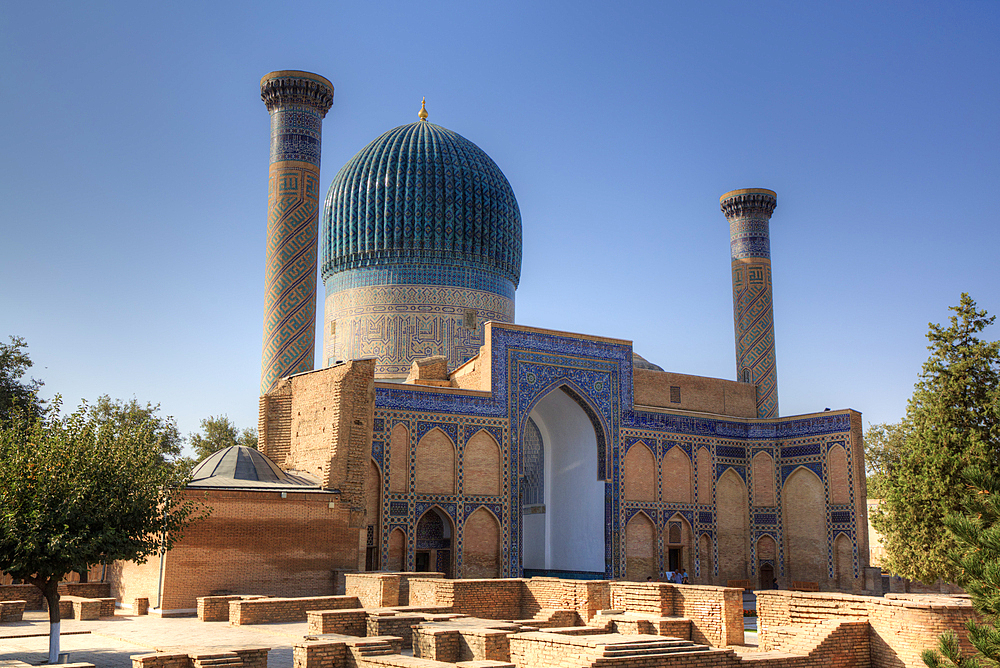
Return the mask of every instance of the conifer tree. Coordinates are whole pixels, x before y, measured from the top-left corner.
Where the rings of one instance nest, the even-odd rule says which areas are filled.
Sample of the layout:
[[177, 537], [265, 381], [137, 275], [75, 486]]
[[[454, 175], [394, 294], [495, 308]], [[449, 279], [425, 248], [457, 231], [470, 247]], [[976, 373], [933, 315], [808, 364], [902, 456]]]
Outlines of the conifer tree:
[[960, 474], [968, 465], [978, 465], [990, 473], [998, 471], [997, 453], [1000, 442], [1000, 342], [988, 342], [978, 336], [995, 320], [983, 310], [978, 310], [970, 295], [963, 293], [947, 327], [930, 323], [928, 335], [930, 353], [908, 405], [904, 422], [907, 426], [906, 445], [899, 461], [882, 486], [883, 501], [872, 517], [874, 527], [881, 533], [886, 555], [883, 567], [892, 573], [930, 583], [940, 578], [955, 582], [959, 573], [947, 555], [956, 548], [955, 538], [944, 529], [944, 517], [963, 512], [972, 495]]
[[940, 637], [938, 651], [925, 650], [922, 655], [925, 663], [931, 668], [954, 666], [958, 668], [975, 668], [981, 666], [1000, 667], [1000, 476], [981, 467], [971, 467], [964, 472], [973, 491], [966, 514], [950, 515], [945, 521], [948, 530], [959, 545], [950, 557], [958, 573], [958, 582], [969, 592], [975, 610], [980, 616], [980, 622], [970, 621], [967, 625], [969, 641], [977, 652], [977, 656], [963, 656], [957, 634], [949, 632]]

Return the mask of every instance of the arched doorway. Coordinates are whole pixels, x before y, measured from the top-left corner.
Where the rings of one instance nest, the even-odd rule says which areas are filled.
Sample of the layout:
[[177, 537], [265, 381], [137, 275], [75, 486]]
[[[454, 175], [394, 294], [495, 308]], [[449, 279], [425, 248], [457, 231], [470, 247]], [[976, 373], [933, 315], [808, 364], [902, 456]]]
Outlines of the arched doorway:
[[524, 471], [525, 482], [533, 481], [535, 486], [529, 487], [533, 503], [522, 503], [522, 567], [535, 576], [539, 571], [584, 573], [601, 576], [606, 572], [605, 545], [605, 481], [597, 477], [602, 463], [598, 457], [598, 427], [581, 405], [581, 401], [561, 386], [551, 391], [536, 403], [529, 416], [523, 436], [525, 464], [533, 469]]
[[450, 519], [438, 507], [432, 507], [426, 511], [417, 524], [416, 533], [416, 541], [414, 557], [414, 570], [418, 572], [427, 572], [431, 571], [444, 573], [445, 578], [452, 576], [452, 540], [453, 532]]

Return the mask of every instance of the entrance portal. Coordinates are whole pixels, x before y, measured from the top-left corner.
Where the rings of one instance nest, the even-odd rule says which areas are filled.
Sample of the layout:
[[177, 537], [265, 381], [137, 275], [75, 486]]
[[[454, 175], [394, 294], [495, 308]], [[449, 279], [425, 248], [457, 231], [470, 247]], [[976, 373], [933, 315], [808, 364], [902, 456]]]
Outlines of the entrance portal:
[[416, 531], [416, 543], [414, 557], [415, 570], [419, 572], [435, 571], [444, 573], [445, 578], [450, 577], [452, 573], [451, 560], [452, 533], [450, 520], [438, 508], [430, 508], [419, 520]]
[[[605, 576], [605, 482], [598, 478], [598, 438], [594, 423], [575, 398], [562, 388], [557, 388], [541, 399], [530, 413], [530, 421], [525, 430], [525, 465], [536, 468], [531, 471], [525, 470], [525, 480], [541, 481], [532, 484], [531, 498], [525, 498], [522, 508], [522, 567], [535, 574], [539, 571], [549, 571], [552, 575]], [[531, 449], [539, 446], [530, 442], [534, 437], [540, 441], [541, 457], [532, 456]]]

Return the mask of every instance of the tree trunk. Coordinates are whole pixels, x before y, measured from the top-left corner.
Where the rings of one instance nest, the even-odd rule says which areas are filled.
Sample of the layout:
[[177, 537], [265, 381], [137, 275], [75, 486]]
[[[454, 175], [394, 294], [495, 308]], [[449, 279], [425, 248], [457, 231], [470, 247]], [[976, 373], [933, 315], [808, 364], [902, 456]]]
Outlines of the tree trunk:
[[48, 664], [54, 664], [58, 662], [60, 643], [60, 613], [59, 604], [60, 596], [58, 590], [58, 586], [61, 576], [52, 576], [45, 578], [30, 576], [27, 580], [41, 590], [47, 603], [49, 610], [50, 631]]

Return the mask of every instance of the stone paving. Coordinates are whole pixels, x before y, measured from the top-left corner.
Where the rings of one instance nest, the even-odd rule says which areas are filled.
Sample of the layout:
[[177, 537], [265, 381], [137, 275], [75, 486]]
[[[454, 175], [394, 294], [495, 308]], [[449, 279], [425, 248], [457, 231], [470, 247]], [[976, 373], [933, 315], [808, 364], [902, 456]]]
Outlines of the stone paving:
[[[70, 662], [89, 662], [100, 668], [131, 668], [130, 656], [158, 651], [188, 650], [197, 648], [269, 647], [268, 668], [293, 668], [292, 646], [307, 634], [307, 623], [281, 623], [234, 627], [225, 622], [199, 622], [196, 617], [166, 618], [118, 614], [114, 617], [94, 621], [62, 620], [61, 625], [60, 651], [69, 653]], [[0, 624], [0, 664], [5, 660], [17, 660], [36, 665], [46, 662], [48, 647], [48, 621], [46, 612], [26, 611], [22, 622]]]

